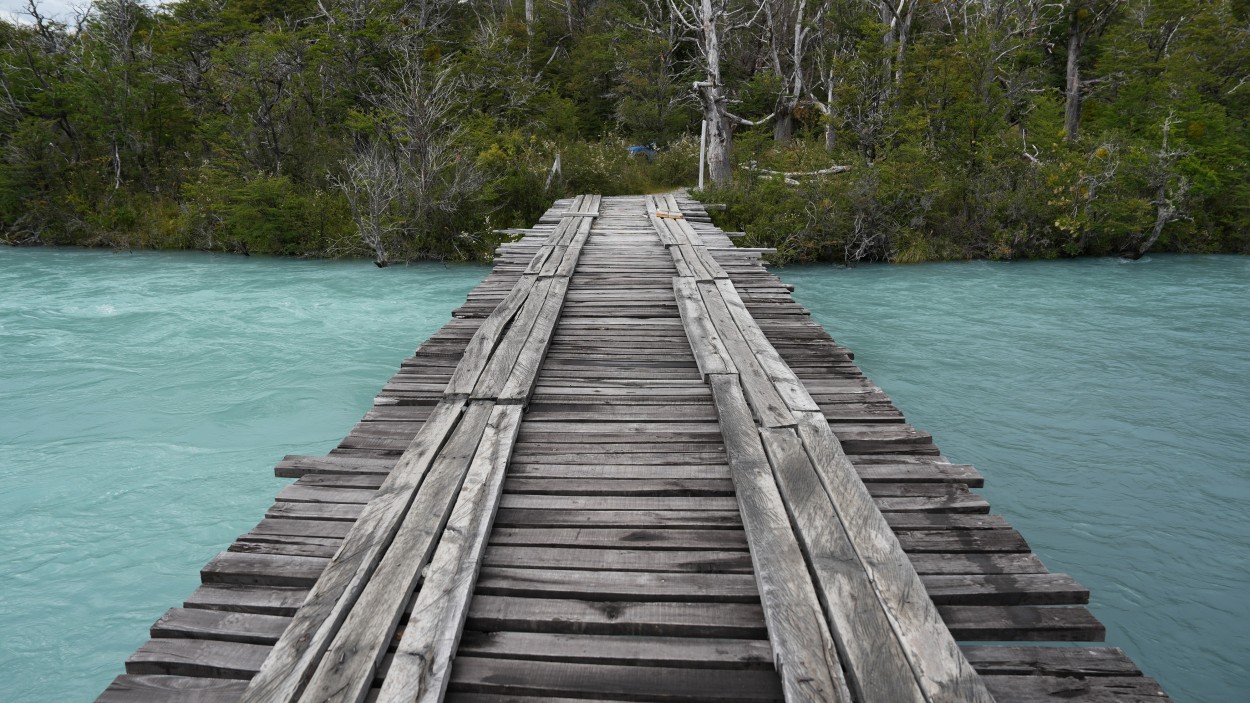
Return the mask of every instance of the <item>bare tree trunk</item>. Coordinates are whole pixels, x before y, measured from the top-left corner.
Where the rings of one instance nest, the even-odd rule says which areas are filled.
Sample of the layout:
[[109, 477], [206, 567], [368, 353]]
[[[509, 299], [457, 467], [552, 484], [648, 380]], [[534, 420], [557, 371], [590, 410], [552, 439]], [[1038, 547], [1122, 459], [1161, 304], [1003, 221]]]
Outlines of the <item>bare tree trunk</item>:
[[704, 119], [708, 126], [707, 158], [709, 178], [713, 184], [726, 184], [732, 181], [731, 153], [732, 149], [732, 135], [727, 117], [727, 100], [722, 86], [719, 65], [719, 28], [716, 23], [722, 8], [714, 8], [712, 0], [701, 0], [699, 12], [699, 23], [702, 36], [702, 46], [708, 79], [696, 85], [700, 93]]
[[[778, 98], [774, 113], [774, 140], [780, 143], [788, 143], [793, 137], [796, 109], [806, 90], [804, 78], [804, 58], [810, 28], [805, 24], [806, 0], [795, 0], [792, 12], [787, 12], [784, 5], [779, 6], [779, 12], [774, 12], [772, 3], [765, 3], [763, 7], [769, 24], [770, 46], [774, 70], [783, 80], [782, 91]], [[792, 42], [784, 62], [782, 44], [787, 36]], [[818, 18], [823, 12], [823, 4], [816, 14]]]
[[533, 26], [535, 18], [534, 0], [525, 0], [525, 15], [526, 31], [529, 36], [533, 36], [534, 30]]
[[1161, 146], [1154, 159], [1152, 170], [1157, 184], [1155, 197], [1152, 203], [1156, 208], [1156, 220], [1149, 236], [1132, 251], [1122, 255], [1133, 260], [1140, 259], [1158, 240], [1167, 224], [1184, 218], [1182, 209], [1189, 187], [1189, 180], [1176, 172], [1176, 162], [1186, 154], [1188, 150], [1169, 148], [1170, 130], [1178, 121], [1171, 112], [1163, 122]]
[[[900, 84], [902, 79], [903, 63], [910, 33], [910, 27], [914, 14], [916, 2], [906, 2], [906, 13], [901, 17], [894, 18], [897, 23], [896, 31], [897, 45], [894, 67], [894, 84]], [[899, 10], [903, 9], [903, 3], [900, 3]]]
[[724, 114], [724, 105], [725, 99], [719, 88], [712, 86], [702, 86], [700, 91], [704, 118], [708, 126], [707, 133], [707, 163], [709, 180], [714, 184], [722, 185], [732, 182], [732, 167], [731, 163], [732, 147], [732, 134]]
[[399, 169], [384, 146], [377, 142], [371, 143], [343, 162], [346, 173], [344, 178], [332, 177], [332, 181], [346, 196], [360, 241], [373, 252], [375, 265], [382, 269], [389, 265], [386, 249], [386, 241], [391, 233], [399, 228], [394, 222], [393, 205], [400, 199], [403, 189], [403, 179]]
[[786, 99], [778, 106], [774, 126], [774, 140], [779, 143], [786, 143], [790, 142], [793, 136], [794, 124], [794, 113], [796, 105]]
[[1174, 219], [1177, 213], [1175, 208], [1167, 199], [1166, 184], [1161, 184], [1158, 189], [1156, 197], [1157, 216], [1150, 235], [1135, 250], [1124, 257], [1135, 261], [1142, 258], [1153, 245], [1158, 241], [1165, 226]]
[[882, 72], [885, 84], [888, 86], [893, 74], [893, 58], [896, 54], [894, 24], [895, 15], [889, 0], [880, 0], [879, 13], [881, 21], [887, 28], [882, 37], [884, 49], [882, 63]]
[[1065, 141], [1072, 142], [1077, 139], [1081, 112], [1082, 87], [1079, 69], [1079, 62], [1084, 40], [1083, 32], [1078, 14], [1074, 12], [1071, 19], [1069, 32], [1067, 61], [1066, 68]]

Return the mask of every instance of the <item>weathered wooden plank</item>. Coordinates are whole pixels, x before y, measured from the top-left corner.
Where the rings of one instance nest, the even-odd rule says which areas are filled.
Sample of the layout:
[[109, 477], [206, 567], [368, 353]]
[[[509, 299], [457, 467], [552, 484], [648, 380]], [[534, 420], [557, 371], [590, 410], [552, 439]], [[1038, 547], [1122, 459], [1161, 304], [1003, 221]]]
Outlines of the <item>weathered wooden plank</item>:
[[497, 395], [497, 402], [505, 404], [526, 403], [533, 392], [538, 371], [548, 351], [551, 332], [554, 328], [559, 317], [568, 285], [568, 279], [556, 279], [550, 286], [547, 297], [532, 324], [525, 342], [513, 362], [511, 370]]
[[770, 378], [752, 352], [715, 286], [710, 283], [698, 283], [697, 287], [704, 310], [729, 354], [738, 374], [750, 408], [763, 427], [795, 427], [795, 419]]
[[505, 334], [492, 353], [470, 394], [471, 399], [496, 400], [511, 375], [519, 357], [526, 345], [535, 322], [544, 309], [546, 301], [556, 283], [556, 279], [542, 278], [537, 281]]
[[[295, 520], [276, 518], [265, 518], [247, 534], [259, 537], [265, 535], [286, 535], [308, 537], [334, 538], [343, 539], [350, 532], [351, 526], [342, 522], [331, 521]], [[376, 476], [380, 481], [385, 479], [381, 476]]]
[[287, 455], [275, 468], [275, 474], [281, 478], [299, 478], [309, 473], [345, 473], [350, 474], [363, 473], [385, 475], [394, 467], [396, 460], [391, 458], [356, 458], [348, 457]]
[[478, 401], [471, 404], [449, 440], [437, 457], [386, 553], [339, 629], [314, 672], [301, 699], [308, 701], [359, 701], [364, 696], [407, 602], [442, 533], [495, 406], [491, 403]]
[[986, 676], [984, 680], [994, 696], [1000, 701], [1015, 703], [1053, 703], [1060, 701], [1080, 703], [1157, 703], [1168, 700], [1167, 695], [1153, 678], [1140, 676], [1128, 677], [1106, 677], [998, 676]]
[[772, 652], [767, 640], [750, 639], [581, 635], [549, 633], [492, 632], [466, 632], [458, 652], [463, 656], [540, 661], [557, 661], [593, 664], [729, 669], [756, 669], [767, 670], [772, 668]]
[[246, 685], [246, 681], [218, 678], [190, 677], [162, 675], [127, 675], [118, 676], [97, 699], [97, 703], [169, 703], [174, 700], [183, 703], [237, 703]]
[[648, 572], [638, 572], [611, 570], [595, 571], [564, 570], [552, 568], [530, 569], [487, 566], [482, 569], [477, 582], [477, 592], [483, 594], [551, 598], [604, 599], [616, 601], [657, 601], [678, 600], [691, 602], [706, 601], [754, 603], [760, 601], [754, 578], [751, 574]]
[[983, 486], [984, 480], [980, 473], [972, 466], [963, 464], [936, 463], [914, 464], [860, 464], [853, 464], [859, 476], [865, 483], [882, 482], [938, 482], [963, 483], [971, 488]]
[[921, 580], [934, 603], [938, 605], [1063, 605], [1088, 603], [1089, 591], [1066, 574], [991, 574], [987, 575], [936, 575], [922, 576]]
[[980, 678], [963, 657], [931, 600], [927, 597], [917, 572], [857, 475], [823, 416], [818, 413], [797, 412], [798, 434], [833, 504], [836, 516], [853, 544], [859, 560], [870, 576], [878, 598], [890, 616], [917, 679], [927, 698], [934, 703], [991, 703], [993, 699]]
[[1009, 646], [997, 645], [965, 645], [961, 648], [969, 662], [983, 675], [1047, 675], [1084, 677], [1089, 676], [1138, 676], [1142, 673], [1120, 648], [1102, 647]]
[[953, 636], [963, 640], [1040, 641], [1103, 641], [1106, 629], [1085, 607], [985, 606], [965, 606], [951, 605], [938, 607], [939, 612]]
[[820, 411], [819, 406], [814, 402], [801, 382], [781, 357], [750, 314], [732, 282], [725, 280], [717, 280], [715, 285], [731, 316], [758, 362], [763, 368], [790, 409], [801, 411]]
[[701, 373], [705, 379], [712, 374], [730, 374], [738, 373], [731, 356], [709, 318], [696, 285], [692, 279], [679, 276], [673, 278], [673, 287], [679, 310], [693, 351]]
[[740, 603], [714, 603], [607, 601], [596, 602], [570, 599], [525, 598], [479, 595], [471, 603], [466, 627], [478, 631], [543, 632], [547, 633], [703, 637], [759, 638], [765, 634], [759, 605]]
[[784, 505], [770, 474], [770, 470], [737, 376], [731, 375], [711, 375], [710, 381], [726, 444], [731, 474], [738, 491], [738, 501], [744, 527], [752, 547], [751, 554], [776, 665], [788, 700], [851, 701], [851, 696], [813, 584], [805, 567], [799, 545], [786, 518]]
[[501, 506], [507, 508], [565, 510], [732, 510], [737, 506], [734, 497], [699, 497], [693, 498], [679, 497], [591, 496], [560, 496], [517, 494], [505, 494]]
[[679, 528], [724, 527], [729, 528], [742, 526], [737, 509], [707, 511], [703, 510], [578, 510], [512, 509], [501, 507], [496, 519], [496, 525], [522, 527], [666, 527]]
[[196, 609], [170, 608], [150, 629], [153, 638], [173, 638], [206, 639], [267, 645], [276, 643], [292, 619], [286, 617], [237, 612]]
[[577, 228], [569, 246], [553, 275], [565, 278], [571, 277], [575, 270], [586, 241], [589, 237], [592, 224], [592, 219], [584, 219]]
[[814, 574], [819, 595], [847, 672], [848, 683], [859, 701], [925, 702], [925, 698], [913, 673], [906, 654], [892, 626], [889, 613], [884, 610], [848, 536], [838, 521], [830, 518], [835, 512], [796, 433], [789, 429], [761, 429], [760, 433], [776, 483], [791, 519], [808, 566]]
[[537, 696], [549, 702], [561, 697], [671, 702], [708, 700], [708, 691], [718, 691], [717, 699], [726, 703], [753, 703], [759, 701], [782, 701], [782, 693], [772, 672], [749, 670], [742, 671], [683, 668], [625, 666], [462, 657], [457, 659], [452, 672], [452, 690], [459, 692], [503, 694], [509, 696]]
[[1006, 553], [976, 554], [938, 553], [918, 553], [907, 556], [918, 575], [1003, 574], [1039, 574], [1048, 572], [1039, 559], [1033, 553]]
[[608, 528], [524, 528], [502, 527], [493, 532], [491, 542], [496, 545], [559, 546], [590, 548], [700, 549], [717, 550], [747, 550], [746, 534], [742, 531], [718, 530]]
[[238, 679], [246, 680], [254, 676], [271, 650], [270, 646], [210, 640], [174, 639], [152, 639], [147, 642], [126, 660], [126, 670], [127, 674], [168, 675]]
[[439, 701], [445, 692], [450, 663], [459, 642], [470, 600], [498, 505], [508, 458], [520, 425], [521, 411], [520, 406], [497, 406], [492, 412], [455, 507], [446, 525], [410, 618], [377, 700], [381, 703], [392, 701]]
[[[696, 282], [709, 282], [713, 280], [713, 276], [712, 272], [708, 270], [703, 261], [697, 254], [697, 248], [688, 244], [680, 244], [669, 248], [670, 254], [674, 254], [679, 251], [681, 257], [690, 270], [690, 277]], [[675, 231], [676, 228], [670, 227], [670, 231]]]
[[380, 489], [376, 498], [363, 508], [360, 518], [347, 536], [341, 549], [329, 563], [272, 653], [249, 685], [242, 699], [251, 703], [263, 703], [295, 700], [343, 621], [370, 579], [385, 549], [389, 545], [435, 457], [458, 422], [465, 403], [461, 399], [440, 402]]
[[206, 584], [226, 584], [309, 587], [317, 580], [330, 560], [326, 558], [265, 554], [251, 554], [228, 551], [217, 554], [201, 571], [202, 581]]
[[483, 562], [485, 566], [590, 570], [703, 573], [750, 573], [752, 566], [751, 555], [741, 551], [621, 549], [490, 545], [485, 553]]
[[[578, 479], [605, 478], [626, 481], [718, 481], [731, 479], [727, 466], [688, 465], [677, 468], [670, 466], [617, 464], [611, 466], [541, 463], [514, 463], [509, 468], [509, 476], [515, 479]], [[534, 415], [531, 407], [528, 417]], [[672, 478], [679, 472], [680, 478]]]
[[467, 397], [472, 391], [505, 330], [527, 299], [535, 282], [535, 278], [531, 276], [522, 276], [503, 301], [499, 303], [474, 334], [465, 348], [463, 355], [444, 391], [446, 395]]
[[908, 554], [922, 552], [1028, 552], [1029, 547], [1020, 534], [1013, 529], [981, 530], [952, 529], [901, 531], [896, 528], [895, 533], [901, 545]]
[[728, 477], [717, 479], [692, 479], [678, 478], [656, 479], [616, 479], [602, 471], [600, 476], [577, 478], [510, 478], [504, 489], [511, 493], [559, 495], [675, 496], [732, 496], [734, 492], [733, 485]]
[[287, 616], [292, 616], [303, 603], [308, 594], [308, 588], [265, 586], [254, 586], [227, 584], [206, 584], [196, 589], [184, 602], [184, 607]]

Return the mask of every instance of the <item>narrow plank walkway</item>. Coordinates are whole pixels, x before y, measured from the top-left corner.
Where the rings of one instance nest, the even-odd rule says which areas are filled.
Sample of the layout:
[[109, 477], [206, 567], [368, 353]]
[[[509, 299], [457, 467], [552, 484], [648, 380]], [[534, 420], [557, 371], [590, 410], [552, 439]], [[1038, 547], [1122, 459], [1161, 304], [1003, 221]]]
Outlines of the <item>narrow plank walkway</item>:
[[926, 434], [914, 428], [760, 263], [761, 250], [737, 249], [697, 203], [675, 196], [579, 198], [559, 202], [517, 242], [501, 248], [494, 270], [455, 314], [389, 381], [362, 422], [326, 457], [287, 456], [276, 473], [293, 478], [262, 521], [202, 569], [203, 586], [154, 625], [151, 640], [132, 656], [99, 701], [561, 700], [1096, 701], [1167, 700], [1118, 648], [959, 644], [955, 641], [1101, 641], [1104, 629], [1085, 608], [1089, 593], [1067, 575], [1048, 573], [1021, 536], [970, 490], [984, 482], [975, 468], [946, 461]]

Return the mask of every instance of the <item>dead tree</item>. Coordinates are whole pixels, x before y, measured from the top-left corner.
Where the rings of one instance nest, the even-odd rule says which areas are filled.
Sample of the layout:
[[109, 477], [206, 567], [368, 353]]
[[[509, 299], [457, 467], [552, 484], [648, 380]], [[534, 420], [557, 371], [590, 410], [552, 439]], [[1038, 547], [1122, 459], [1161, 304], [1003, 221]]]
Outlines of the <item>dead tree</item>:
[[693, 87], [699, 99], [707, 129], [707, 157], [709, 178], [713, 184], [726, 184], [732, 180], [732, 130], [736, 124], [755, 125], [770, 119], [771, 115], [757, 122], [748, 121], [733, 114], [728, 109], [729, 97], [721, 78], [721, 44], [725, 37], [734, 30], [751, 26], [762, 10], [762, 4], [751, 16], [747, 7], [731, 9], [728, 0], [687, 0], [670, 0], [675, 19], [692, 34], [702, 61], [705, 79], [694, 83]]
[[386, 249], [388, 240], [397, 232], [403, 229], [393, 211], [394, 205], [403, 195], [403, 178], [388, 149], [377, 141], [372, 141], [343, 162], [346, 175], [342, 178], [332, 177], [330, 181], [343, 192], [348, 201], [359, 239], [373, 252], [375, 264], [381, 268], [389, 265]]
[[882, 71], [887, 84], [897, 85], [901, 81], [903, 61], [909, 41], [912, 23], [918, 0], [875, 0], [881, 21], [885, 28], [882, 38], [885, 50], [883, 54]]
[[1150, 203], [1156, 209], [1156, 218], [1151, 230], [1144, 240], [1123, 254], [1125, 258], [1136, 260], [1145, 255], [1150, 248], [1156, 244], [1167, 224], [1187, 218], [1183, 209], [1183, 203], [1188, 193], [1190, 185], [1188, 178], [1178, 173], [1176, 167], [1179, 160], [1189, 152], [1183, 148], [1169, 147], [1169, 135], [1171, 127], [1180, 122], [1171, 112], [1163, 123], [1160, 149], [1153, 155], [1150, 168], [1150, 181], [1154, 191], [1154, 196]]
[[805, 77], [806, 66], [805, 55], [813, 30], [818, 26], [827, 6], [827, 0], [820, 0], [813, 17], [807, 17], [807, 0], [771, 0], [763, 4], [769, 36], [769, 46], [773, 69], [782, 80], [782, 87], [774, 113], [774, 139], [779, 142], [789, 142], [793, 135], [795, 112], [800, 102], [808, 92]]

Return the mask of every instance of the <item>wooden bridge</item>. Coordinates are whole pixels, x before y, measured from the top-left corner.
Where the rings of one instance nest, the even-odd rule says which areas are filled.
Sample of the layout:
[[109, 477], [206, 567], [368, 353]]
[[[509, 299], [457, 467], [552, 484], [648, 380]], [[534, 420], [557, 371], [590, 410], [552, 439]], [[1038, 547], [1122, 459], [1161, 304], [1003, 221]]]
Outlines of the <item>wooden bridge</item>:
[[520, 701], [731, 701], [946, 702], [1167, 700], [1119, 649], [1017, 643], [1101, 641], [1105, 629], [1083, 606], [1090, 594], [1069, 576], [1048, 572], [1020, 536], [971, 489], [983, 484], [974, 467], [947, 462], [926, 434], [915, 429], [759, 261], [760, 251], [735, 247], [695, 202], [671, 195], [561, 200], [517, 242], [502, 247], [493, 271], [447, 324], [405, 361], [365, 417], [329, 456], [287, 456], [276, 473], [293, 478], [261, 522], [203, 568], [201, 587], [160, 619], [99, 701]]

